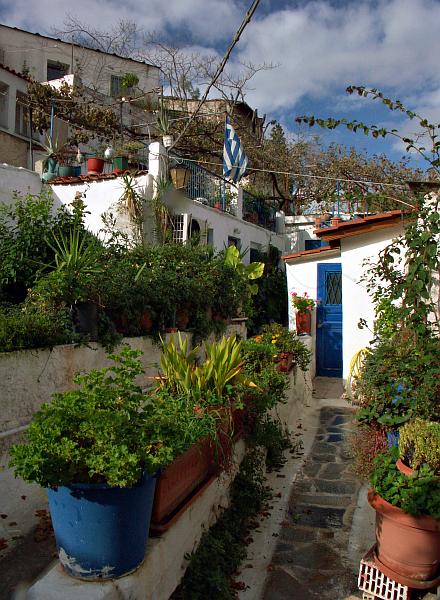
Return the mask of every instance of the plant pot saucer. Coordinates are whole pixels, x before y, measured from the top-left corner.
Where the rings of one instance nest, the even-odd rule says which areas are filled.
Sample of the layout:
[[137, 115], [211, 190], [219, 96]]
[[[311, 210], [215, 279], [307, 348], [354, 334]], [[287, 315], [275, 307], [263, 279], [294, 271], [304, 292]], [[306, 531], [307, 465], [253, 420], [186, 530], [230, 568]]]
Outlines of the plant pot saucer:
[[440, 573], [434, 580], [426, 581], [422, 581], [411, 578], [407, 576], [402, 575], [382, 563], [377, 556], [376, 551], [376, 545], [373, 551], [373, 559], [378, 569], [385, 575], [394, 581], [413, 589], [428, 590], [435, 588], [440, 584]]

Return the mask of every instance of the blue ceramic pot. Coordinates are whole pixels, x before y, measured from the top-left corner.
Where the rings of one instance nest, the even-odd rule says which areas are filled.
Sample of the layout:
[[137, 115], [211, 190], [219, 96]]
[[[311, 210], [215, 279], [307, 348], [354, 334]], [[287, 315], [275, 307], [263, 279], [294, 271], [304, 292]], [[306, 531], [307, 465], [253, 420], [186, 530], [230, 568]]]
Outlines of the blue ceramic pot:
[[156, 481], [154, 477], [145, 474], [139, 483], [131, 488], [117, 488], [102, 484], [75, 484], [48, 489], [49, 505], [61, 564], [65, 571], [74, 577], [82, 579], [97, 579], [101, 580], [119, 577], [136, 569], [144, 559], [148, 535]]

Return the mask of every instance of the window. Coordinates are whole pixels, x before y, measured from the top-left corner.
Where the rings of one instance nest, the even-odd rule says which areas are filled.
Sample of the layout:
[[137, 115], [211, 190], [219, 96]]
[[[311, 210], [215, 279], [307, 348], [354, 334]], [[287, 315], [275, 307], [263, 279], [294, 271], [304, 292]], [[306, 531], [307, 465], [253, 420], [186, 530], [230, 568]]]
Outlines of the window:
[[15, 122], [15, 133], [16, 133], [25, 137], [29, 136], [28, 109], [27, 97], [25, 93], [18, 91], [16, 93]]
[[9, 96], [9, 86], [1, 81], [0, 84], [0, 126], [8, 130], [8, 118]]
[[241, 240], [238, 238], [230, 236], [228, 236], [228, 244], [227, 242], [228, 247], [232, 245], [239, 249], [241, 248]]
[[69, 73], [70, 67], [69, 65], [61, 63], [62, 62], [47, 60], [47, 81], [58, 79], [63, 77]]
[[324, 246], [328, 246], [328, 243], [321, 240], [307, 239], [305, 241], [305, 250], [310, 250], [319, 248]]
[[326, 290], [325, 304], [330, 304], [337, 305], [342, 304], [342, 272], [326, 272], [326, 285], [325, 292]]
[[122, 87], [122, 77], [120, 76], [111, 75], [110, 88], [110, 95], [113, 97], [117, 97], [121, 95]]
[[249, 253], [250, 263], [257, 262], [261, 261], [261, 245], [259, 244], [255, 244], [251, 242], [251, 246], [249, 250]]

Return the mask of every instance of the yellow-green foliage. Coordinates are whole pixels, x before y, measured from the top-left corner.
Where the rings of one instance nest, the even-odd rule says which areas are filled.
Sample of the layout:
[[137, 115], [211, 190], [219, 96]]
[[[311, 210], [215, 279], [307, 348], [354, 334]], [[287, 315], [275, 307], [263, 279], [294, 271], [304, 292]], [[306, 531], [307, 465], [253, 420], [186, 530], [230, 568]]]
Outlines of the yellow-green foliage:
[[410, 462], [412, 468], [419, 468], [422, 464], [426, 464], [437, 473], [440, 474], [440, 423], [427, 421], [419, 418], [416, 418], [403, 426], [400, 430], [399, 449], [400, 453], [400, 457]]

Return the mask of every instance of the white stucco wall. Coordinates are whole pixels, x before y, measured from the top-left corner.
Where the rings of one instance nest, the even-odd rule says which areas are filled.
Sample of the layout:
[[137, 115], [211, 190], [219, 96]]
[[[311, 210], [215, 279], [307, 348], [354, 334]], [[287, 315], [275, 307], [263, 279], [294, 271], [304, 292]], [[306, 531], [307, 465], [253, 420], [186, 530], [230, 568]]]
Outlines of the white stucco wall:
[[[53, 193], [54, 199], [64, 205], [68, 205], [74, 200], [77, 193], [81, 193], [86, 206], [87, 213], [85, 217], [85, 224], [88, 229], [103, 239], [104, 237], [102, 216], [106, 213], [112, 213], [116, 219], [117, 228], [121, 231], [131, 235], [133, 230], [128, 214], [119, 203], [124, 188], [122, 176], [115, 178], [69, 184], [50, 184]], [[151, 177], [147, 174], [135, 177], [138, 192], [145, 198], [150, 192]]]
[[373, 331], [374, 313], [374, 308], [366, 288], [366, 283], [359, 281], [368, 269], [362, 265], [366, 259], [377, 260], [380, 252], [396, 237], [403, 231], [403, 226], [399, 225], [392, 228], [388, 228], [357, 236], [341, 239], [342, 284], [343, 306], [343, 378], [347, 378], [351, 359], [356, 352], [367, 345], [373, 337], [369, 329], [359, 329], [357, 325], [361, 318], [366, 319], [369, 328]]
[[[306, 292], [314, 299], [317, 295], [317, 265], [321, 263], [341, 263], [342, 273], [343, 326], [343, 379], [347, 378], [351, 359], [358, 350], [368, 345], [372, 338], [372, 332], [368, 329], [359, 330], [358, 325], [360, 318], [366, 319], [369, 328], [373, 330], [374, 314], [374, 308], [366, 288], [366, 283], [360, 281], [366, 270], [363, 264], [366, 259], [376, 261], [381, 251], [396, 237], [404, 230], [402, 224], [397, 226], [342, 239], [340, 256], [334, 256], [332, 252], [307, 256], [297, 259], [293, 263], [286, 262], [286, 269], [289, 300], [289, 316], [290, 328], [294, 328], [295, 313], [290, 303], [290, 295], [294, 291], [300, 295]], [[315, 372], [316, 334], [316, 310], [312, 315], [312, 346], [314, 354], [313, 372]]]
[[[326, 253], [304, 258], [300, 261], [296, 261], [292, 263], [286, 262], [286, 270], [288, 294], [289, 326], [290, 330], [295, 330], [295, 311], [290, 300], [292, 292], [302, 295], [306, 292], [313, 299], [317, 299], [317, 264], [341, 263], [341, 259], [338, 252], [329, 251], [326, 257]], [[312, 313], [312, 324], [310, 348], [312, 352], [312, 363], [311, 372], [313, 377], [316, 372], [316, 309]], [[320, 256], [318, 261], [315, 256]]]
[[[262, 250], [266, 250], [269, 244], [277, 247], [281, 252], [285, 252], [285, 236], [275, 233], [226, 213], [194, 201], [181, 195], [172, 195], [169, 205], [174, 214], [186, 213], [198, 221], [202, 232], [213, 228], [213, 244], [215, 249], [219, 251], [228, 245], [228, 236], [240, 239], [242, 250], [247, 250], [252, 246], [260, 246]], [[86, 214], [85, 221], [87, 228], [96, 234], [104, 235], [102, 231], [103, 226], [102, 215], [111, 212], [117, 219], [117, 228], [129, 234], [133, 231], [126, 211], [118, 209], [118, 203], [123, 191], [123, 181], [121, 177], [116, 178], [69, 184], [50, 184], [53, 191], [54, 199], [66, 205], [72, 202], [78, 192], [82, 194], [87, 210], [90, 214]], [[139, 192], [146, 199], [151, 198], [153, 187], [153, 176], [149, 174], [136, 177]], [[244, 256], [244, 263], [249, 262], [249, 252]]]
[[313, 233], [316, 228], [315, 223], [315, 215], [285, 216], [285, 230], [288, 241], [288, 247], [286, 248], [286, 252], [294, 253], [302, 251], [305, 249], [305, 240], [318, 239], [318, 237]]
[[[285, 236], [273, 232], [224, 212], [192, 200], [183, 196], [173, 200], [172, 209], [174, 213], [186, 213], [190, 214], [192, 218], [197, 220], [202, 231], [208, 229], [213, 229], [213, 244], [215, 249], [219, 251], [225, 248], [228, 244], [228, 236], [240, 239], [242, 251], [258, 246], [264, 251], [270, 244], [277, 247], [282, 253], [285, 252], [286, 240]], [[242, 260], [246, 263], [249, 263], [249, 252], [247, 252]]]
[[16, 192], [23, 195], [29, 193], [35, 195], [39, 194], [42, 188], [42, 184], [40, 176], [33, 171], [26, 169], [5, 164], [0, 164], [0, 202], [8, 204], [12, 203], [13, 199], [13, 193]]

